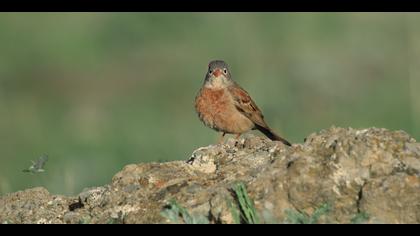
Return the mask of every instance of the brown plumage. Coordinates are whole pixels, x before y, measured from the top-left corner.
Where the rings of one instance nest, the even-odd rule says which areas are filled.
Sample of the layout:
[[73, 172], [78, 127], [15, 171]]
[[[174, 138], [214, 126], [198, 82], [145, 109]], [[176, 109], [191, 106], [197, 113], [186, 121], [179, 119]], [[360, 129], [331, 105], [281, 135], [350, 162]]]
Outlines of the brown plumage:
[[222, 133], [222, 137], [227, 133], [240, 135], [250, 130], [258, 129], [260, 131], [272, 140], [280, 141], [286, 145], [291, 146], [289, 142], [272, 131], [264, 120], [264, 116], [260, 110], [247, 92], [231, 79], [231, 75], [227, 64], [219, 60], [210, 62], [203, 86], [200, 90], [196, 97], [195, 104], [195, 108], [200, 118], [205, 125]]

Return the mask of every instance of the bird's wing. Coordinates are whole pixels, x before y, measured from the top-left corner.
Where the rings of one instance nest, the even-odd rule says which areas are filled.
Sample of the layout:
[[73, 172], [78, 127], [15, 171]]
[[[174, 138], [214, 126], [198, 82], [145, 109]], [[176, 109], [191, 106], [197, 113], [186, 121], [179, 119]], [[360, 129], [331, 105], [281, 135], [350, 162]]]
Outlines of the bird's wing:
[[228, 87], [228, 90], [234, 101], [235, 105], [235, 106], [239, 112], [240, 112], [257, 125], [264, 127], [268, 127], [264, 120], [264, 117], [262, 113], [250, 96], [245, 90], [235, 83], [234, 85]]
[[48, 156], [44, 155], [40, 157], [37, 161], [36, 166], [35, 164], [35, 169], [42, 169], [47, 161], [48, 161]]

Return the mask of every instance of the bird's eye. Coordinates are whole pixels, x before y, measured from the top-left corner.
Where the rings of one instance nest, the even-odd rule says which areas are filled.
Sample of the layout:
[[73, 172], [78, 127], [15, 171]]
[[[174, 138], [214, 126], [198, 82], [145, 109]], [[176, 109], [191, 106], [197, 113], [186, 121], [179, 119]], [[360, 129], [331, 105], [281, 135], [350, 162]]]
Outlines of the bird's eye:
[[212, 72], [211, 68], [210, 70], [209, 68], [209, 74], [213, 73]]
[[225, 67], [223, 70], [224, 74], [227, 74], [227, 69]]

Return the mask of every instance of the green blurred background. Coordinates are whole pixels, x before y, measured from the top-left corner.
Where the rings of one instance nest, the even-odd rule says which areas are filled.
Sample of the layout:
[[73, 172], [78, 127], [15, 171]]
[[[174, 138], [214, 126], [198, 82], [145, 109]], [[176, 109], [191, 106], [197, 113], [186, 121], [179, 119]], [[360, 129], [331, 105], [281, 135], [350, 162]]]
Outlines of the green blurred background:
[[[213, 59], [223, 59], [230, 65], [233, 76], [252, 96], [264, 113], [269, 124], [290, 141], [301, 143], [307, 135], [333, 125], [354, 128], [383, 127], [393, 130], [405, 130], [415, 138], [420, 137], [420, 26], [420, 14], [373, 13], [125, 13], [1, 13], [0, 18], [0, 194], [41, 185], [53, 193], [74, 194], [86, 187], [107, 184], [114, 174], [127, 164], [156, 161], [185, 160], [198, 147], [215, 143], [218, 134], [202, 125], [193, 108], [194, 98], [203, 81], [208, 62]], [[46, 166], [46, 172], [34, 175], [21, 172], [42, 154], [48, 154], [50, 159]]]

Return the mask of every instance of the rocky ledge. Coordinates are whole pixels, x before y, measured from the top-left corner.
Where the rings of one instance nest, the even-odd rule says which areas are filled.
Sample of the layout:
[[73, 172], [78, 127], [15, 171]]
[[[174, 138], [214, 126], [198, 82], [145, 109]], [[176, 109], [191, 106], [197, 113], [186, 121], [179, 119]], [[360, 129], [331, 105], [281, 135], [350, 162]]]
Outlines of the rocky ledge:
[[232, 192], [232, 187], [238, 183], [243, 183], [246, 187], [249, 197], [253, 202], [261, 223], [293, 223], [318, 213], [319, 208], [327, 204], [328, 210], [317, 216], [316, 223], [420, 223], [420, 144], [403, 131], [390, 131], [385, 129], [373, 128], [360, 130], [334, 127], [309, 135], [302, 144], [295, 144], [291, 147], [256, 136], [249, 136], [238, 140], [228, 139], [225, 144], [203, 147], [194, 151], [188, 160], [163, 163], [149, 163], [128, 165], [113, 177], [110, 184], [103, 186], [86, 189], [77, 196], [51, 195], [45, 188], [39, 187], [9, 194], [0, 198], [0, 223], [170, 223], [170, 219], [161, 215], [170, 200], [174, 200], [188, 211], [191, 216], [199, 216], [210, 223], [235, 223], [235, 218], [232, 213], [232, 202], [235, 203], [235, 196]]

